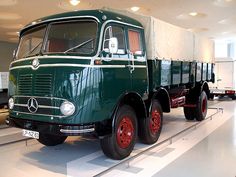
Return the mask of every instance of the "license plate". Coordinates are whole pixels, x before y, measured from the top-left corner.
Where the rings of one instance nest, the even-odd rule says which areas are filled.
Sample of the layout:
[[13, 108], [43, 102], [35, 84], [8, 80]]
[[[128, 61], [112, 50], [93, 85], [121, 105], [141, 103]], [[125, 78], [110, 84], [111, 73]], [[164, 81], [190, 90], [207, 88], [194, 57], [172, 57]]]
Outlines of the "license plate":
[[22, 134], [23, 136], [33, 138], [35, 139], [39, 139], [39, 132], [28, 130], [23, 129]]

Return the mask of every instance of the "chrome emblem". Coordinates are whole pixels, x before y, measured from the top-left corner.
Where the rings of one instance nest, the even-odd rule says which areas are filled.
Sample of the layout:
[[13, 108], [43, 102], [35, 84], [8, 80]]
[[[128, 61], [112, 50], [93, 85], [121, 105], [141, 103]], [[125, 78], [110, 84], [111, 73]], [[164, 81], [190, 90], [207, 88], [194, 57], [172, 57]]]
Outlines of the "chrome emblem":
[[32, 62], [32, 66], [35, 68], [37, 68], [39, 65], [39, 60], [38, 59], [34, 59]]
[[35, 113], [38, 109], [38, 103], [36, 99], [34, 98], [30, 98], [27, 103], [28, 107], [28, 109], [31, 113]]

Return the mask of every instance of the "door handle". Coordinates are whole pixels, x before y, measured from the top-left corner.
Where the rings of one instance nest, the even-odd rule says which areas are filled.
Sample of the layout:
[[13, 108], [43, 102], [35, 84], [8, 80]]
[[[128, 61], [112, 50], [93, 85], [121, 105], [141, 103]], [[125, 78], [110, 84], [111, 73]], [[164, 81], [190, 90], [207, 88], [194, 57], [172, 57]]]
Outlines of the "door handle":
[[131, 73], [135, 70], [134, 63], [134, 56], [133, 52], [129, 51], [128, 52], [130, 56], [131, 61], [131, 65], [127, 65], [129, 66], [130, 73], [133, 74]]

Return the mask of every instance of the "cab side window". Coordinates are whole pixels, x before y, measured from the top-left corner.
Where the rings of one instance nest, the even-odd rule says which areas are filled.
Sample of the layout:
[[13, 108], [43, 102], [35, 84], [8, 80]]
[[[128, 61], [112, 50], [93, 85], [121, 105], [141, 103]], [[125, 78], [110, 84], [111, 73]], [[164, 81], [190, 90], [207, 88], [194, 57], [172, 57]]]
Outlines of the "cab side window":
[[118, 42], [118, 47], [117, 54], [124, 54], [126, 53], [125, 36], [124, 29], [122, 27], [118, 26], [110, 26], [108, 27], [107, 27], [105, 31], [104, 40], [103, 49], [104, 51], [109, 53], [109, 39], [113, 37], [117, 38]]
[[142, 50], [143, 51], [141, 39], [141, 35], [139, 31], [131, 30], [129, 28], [128, 32], [129, 46], [129, 48], [130, 52], [135, 55], [141, 55], [143, 54]]

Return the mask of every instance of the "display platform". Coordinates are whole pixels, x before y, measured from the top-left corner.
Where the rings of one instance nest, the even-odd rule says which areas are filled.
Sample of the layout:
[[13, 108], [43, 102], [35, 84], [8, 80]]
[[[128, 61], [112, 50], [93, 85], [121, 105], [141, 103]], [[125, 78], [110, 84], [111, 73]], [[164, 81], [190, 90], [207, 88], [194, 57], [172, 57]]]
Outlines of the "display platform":
[[[0, 176], [9, 177], [15, 176], [28, 177], [34, 176], [55, 177], [66, 176], [75, 177], [79, 176], [83, 177], [94, 176], [116, 165], [118, 166], [112, 169], [106, 173], [102, 173], [101, 176], [136, 176], [145, 172], [145, 168], [152, 165], [149, 164], [155, 162], [149, 161], [156, 158], [159, 159], [170, 153], [174, 152], [175, 148], [168, 147], [172, 140], [166, 142], [165, 146], [158, 147], [146, 152], [141, 156], [121, 165], [117, 165], [123, 161], [113, 160], [106, 157], [101, 150], [99, 140], [92, 137], [69, 137], [64, 144], [53, 147], [46, 147], [40, 144], [35, 140], [31, 139], [27, 141], [23, 141], [7, 145], [0, 145], [1, 160], [0, 163], [0, 171], [5, 171], [6, 173], [0, 173]], [[163, 128], [160, 139], [157, 143], [159, 143], [175, 135], [185, 129], [197, 123], [194, 121], [186, 121], [183, 114], [182, 108], [172, 110], [171, 114], [164, 114], [164, 121]], [[172, 143], [177, 142], [193, 132], [207, 136], [210, 132], [205, 131], [203, 132], [199, 131], [198, 126], [192, 128], [186, 132], [176, 137]], [[145, 145], [137, 142], [131, 157], [136, 155], [146, 149], [152, 147], [149, 145]], [[200, 126], [206, 128], [212, 124], [212, 122], [216, 122], [219, 127], [222, 121], [218, 121], [222, 115], [216, 115], [212, 120], [208, 120]], [[214, 114], [217, 111], [209, 108], [208, 115]], [[211, 102], [215, 104], [217, 102]], [[215, 108], [218, 105], [214, 105]]]

